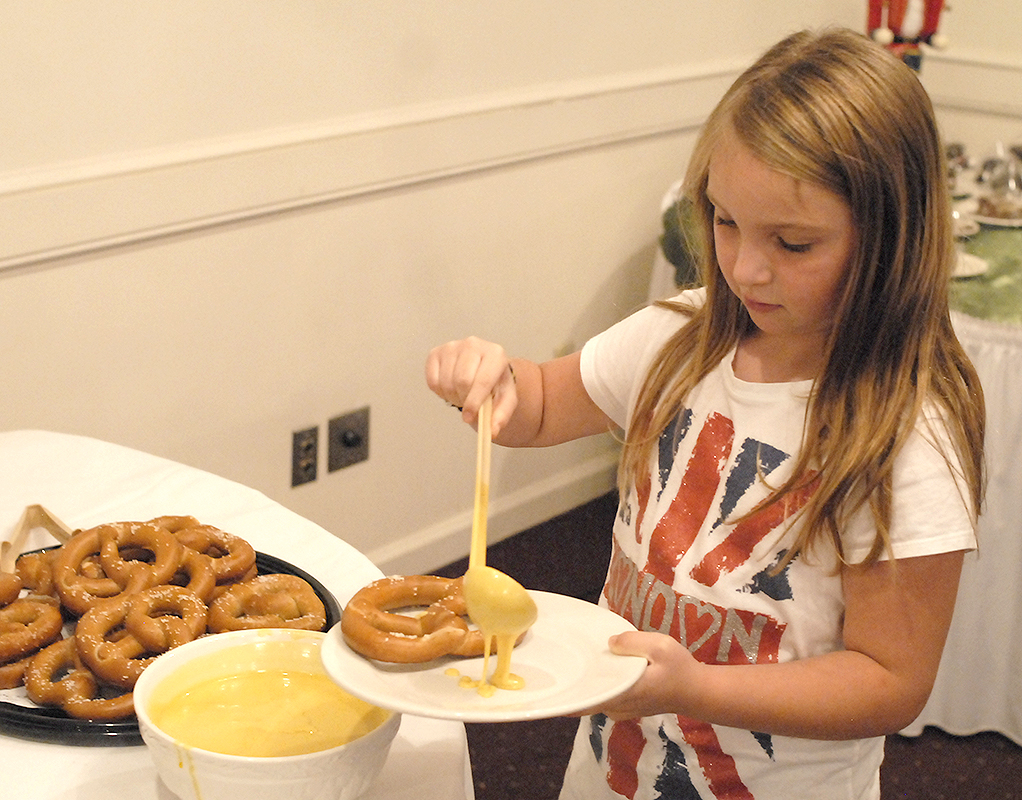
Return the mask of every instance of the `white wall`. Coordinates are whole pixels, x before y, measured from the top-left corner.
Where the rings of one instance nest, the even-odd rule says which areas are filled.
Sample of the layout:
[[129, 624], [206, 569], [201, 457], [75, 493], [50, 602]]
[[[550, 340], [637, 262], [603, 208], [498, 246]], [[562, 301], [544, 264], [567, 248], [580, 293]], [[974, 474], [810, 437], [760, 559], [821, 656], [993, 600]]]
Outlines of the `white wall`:
[[1019, 38], [1022, 33], [1022, 6], [1013, 0], [963, 0], [947, 4], [952, 8], [942, 16], [941, 33], [948, 38], [948, 47], [942, 51], [926, 53], [920, 77], [934, 100], [946, 140], [964, 142], [972, 155], [980, 159], [994, 154], [997, 143], [1022, 143], [1022, 51]]
[[[793, 28], [836, 22], [858, 27], [865, 13], [858, 2], [760, 3], [772, 12], [751, 14], [749, 0], [703, 4], [675, 2], [381, 2], [88, 2], [0, 2], [3, 113], [0, 117], [0, 332], [4, 347], [0, 428], [49, 428], [111, 440], [201, 467], [255, 487], [366, 551], [387, 570], [425, 571], [467, 553], [475, 437], [422, 383], [422, 362], [430, 345], [470, 333], [496, 338], [517, 354], [539, 359], [573, 348], [644, 301], [657, 234], [660, 196], [684, 165], [696, 126], [739, 70], [763, 48]], [[614, 482], [615, 442], [606, 437], [550, 450], [494, 453], [492, 538], [507, 535], [605, 491]], [[327, 475], [323, 455], [317, 482], [290, 488], [290, 433], [367, 404], [372, 410], [370, 461]]]

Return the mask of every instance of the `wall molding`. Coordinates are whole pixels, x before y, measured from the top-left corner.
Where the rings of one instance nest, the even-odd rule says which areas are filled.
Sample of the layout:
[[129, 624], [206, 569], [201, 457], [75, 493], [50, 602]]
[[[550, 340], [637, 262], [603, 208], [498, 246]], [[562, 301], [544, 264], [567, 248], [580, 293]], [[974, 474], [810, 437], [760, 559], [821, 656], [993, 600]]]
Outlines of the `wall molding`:
[[8, 270], [193, 231], [592, 148], [692, 130], [699, 125], [744, 64], [732, 60], [680, 70], [620, 76], [568, 85], [553, 85], [505, 95], [465, 99], [457, 103], [410, 108], [303, 128], [189, 144], [168, 150], [128, 154], [106, 160], [0, 175], [0, 270]]
[[[602, 78], [351, 117], [295, 129], [275, 130], [78, 163], [0, 174], [0, 272], [238, 222], [604, 146], [695, 130], [747, 61], [734, 59], [680, 68]], [[937, 108], [1022, 120], [1022, 59], [960, 49], [927, 52], [922, 76]]]
[[949, 51], [928, 50], [925, 56], [921, 75], [936, 108], [944, 108], [980, 114], [1022, 119], [1022, 58], [999, 54], [995, 56], [981, 51], [953, 49]]

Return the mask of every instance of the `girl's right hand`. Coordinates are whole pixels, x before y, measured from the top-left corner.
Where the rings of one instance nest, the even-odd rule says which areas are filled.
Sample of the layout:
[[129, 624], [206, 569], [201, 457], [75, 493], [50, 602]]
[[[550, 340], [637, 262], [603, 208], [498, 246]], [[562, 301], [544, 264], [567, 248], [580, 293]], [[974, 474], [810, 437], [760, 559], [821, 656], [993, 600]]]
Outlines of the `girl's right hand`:
[[513, 415], [518, 403], [514, 372], [502, 346], [473, 337], [462, 340], [449, 342], [432, 349], [427, 358], [425, 372], [427, 384], [432, 391], [451, 405], [461, 409], [464, 422], [476, 426], [479, 410], [487, 395], [493, 395], [492, 434], [495, 438]]

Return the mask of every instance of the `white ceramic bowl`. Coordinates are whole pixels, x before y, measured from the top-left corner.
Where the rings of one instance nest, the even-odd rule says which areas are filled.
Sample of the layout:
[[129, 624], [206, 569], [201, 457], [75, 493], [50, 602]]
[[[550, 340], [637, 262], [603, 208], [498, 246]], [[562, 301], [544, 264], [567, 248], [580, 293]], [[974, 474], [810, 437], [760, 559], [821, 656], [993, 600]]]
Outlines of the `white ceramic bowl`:
[[[227, 755], [184, 745], [155, 726], [148, 709], [155, 687], [173, 675], [192, 661], [210, 655], [217, 665], [215, 673], [203, 672], [213, 677], [260, 669], [282, 669], [323, 674], [319, 648], [326, 634], [294, 630], [274, 629], [230, 632], [204, 637], [164, 653], [142, 672], [133, 693], [141, 736], [147, 745], [160, 778], [170, 790], [184, 800], [334, 800], [353, 800], [365, 792], [382, 768], [400, 724], [400, 714], [390, 714], [380, 726], [352, 742], [316, 752], [290, 756], [259, 757]], [[271, 650], [273, 666], [260, 665], [259, 652]], [[287, 647], [237, 647], [266, 642], [287, 642]]]

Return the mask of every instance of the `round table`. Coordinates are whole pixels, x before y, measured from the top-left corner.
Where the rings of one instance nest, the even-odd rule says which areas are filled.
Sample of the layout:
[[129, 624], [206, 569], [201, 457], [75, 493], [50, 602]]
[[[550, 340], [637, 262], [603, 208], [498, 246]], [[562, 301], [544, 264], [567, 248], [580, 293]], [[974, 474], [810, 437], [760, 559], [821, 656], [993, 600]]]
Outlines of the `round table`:
[[[83, 437], [39, 431], [0, 432], [0, 537], [7, 539], [27, 506], [39, 504], [72, 528], [86, 528], [105, 522], [148, 519], [162, 515], [189, 515], [247, 539], [256, 550], [284, 560], [318, 578], [343, 606], [360, 587], [382, 575], [365, 556], [335, 536], [252, 489], [203, 471], [123, 447]], [[108, 747], [76, 746], [38, 742], [0, 734], [4, 765], [3, 796], [55, 800], [107, 800], [111, 797], [169, 800], [174, 797], [158, 779], [144, 746]], [[364, 797], [369, 800], [474, 798], [464, 726], [460, 723], [405, 716], [382, 774]], [[25, 550], [54, 544], [48, 533], [41, 529], [31, 532]]]

